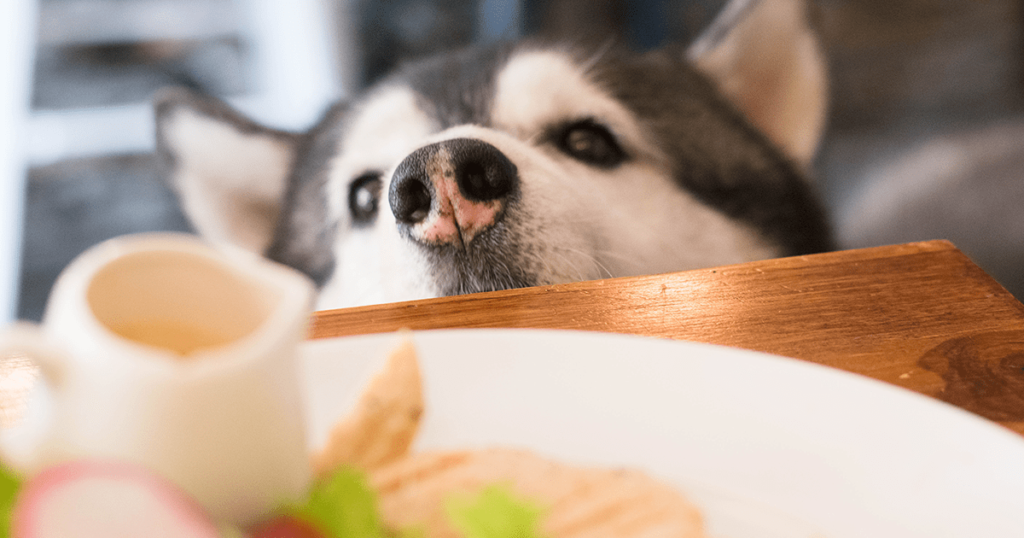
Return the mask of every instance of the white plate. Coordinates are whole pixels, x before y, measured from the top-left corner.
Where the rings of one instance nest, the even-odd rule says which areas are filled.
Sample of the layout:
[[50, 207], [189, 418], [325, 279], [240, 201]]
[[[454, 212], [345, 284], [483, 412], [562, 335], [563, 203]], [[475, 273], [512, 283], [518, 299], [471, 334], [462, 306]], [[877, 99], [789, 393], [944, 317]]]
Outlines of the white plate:
[[[424, 371], [427, 412], [417, 447], [518, 446], [576, 463], [639, 467], [679, 487], [702, 507], [711, 536], [727, 538], [964, 537], [1024, 537], [1024, 440], [1007, 430], [954, 407], [876, 381], [805, 362], [724, 347], [594, 333], [522, 330], [458, 330], [413, 333]], [[331, 424], [347, 410], [399, 337], [392, 334], [313, 341], [306, 347], [311, 441], [320, 447]]]

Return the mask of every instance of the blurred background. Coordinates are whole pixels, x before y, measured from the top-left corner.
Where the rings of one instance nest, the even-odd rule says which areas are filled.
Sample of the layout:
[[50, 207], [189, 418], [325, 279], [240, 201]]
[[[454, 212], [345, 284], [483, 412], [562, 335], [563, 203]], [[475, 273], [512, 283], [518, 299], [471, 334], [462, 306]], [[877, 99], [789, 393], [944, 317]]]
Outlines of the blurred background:
[[[258, 119], [280, 128], [301, 129], [309, 125], [331, 100], [355, 93], [404, 60], [468, 44], [540, 34], [601, 43], [611, 38], [640, 50], [693, 39], [723, 6], [725, 0], [89, 0], [0, 0], [0, 97], [0, 149], [19, 146], [24, 152], [1, 154], [0, 229], [0, 285], [6, 286], [10, 315], [38, 320], [55, 277], [72, 258], [94, 243], [123, 233], [190, 228], [154, 169], [150, 98], [159, 87], [187, 83], [223, 97]], [[941, 238], [950, 239], [1019, 298], [1024, 298], [1024, 0], [813, 0], [815, 20], [829, 60], [832, 80], [831, 120], [814, 172], [831, 210], [843, 248]]]

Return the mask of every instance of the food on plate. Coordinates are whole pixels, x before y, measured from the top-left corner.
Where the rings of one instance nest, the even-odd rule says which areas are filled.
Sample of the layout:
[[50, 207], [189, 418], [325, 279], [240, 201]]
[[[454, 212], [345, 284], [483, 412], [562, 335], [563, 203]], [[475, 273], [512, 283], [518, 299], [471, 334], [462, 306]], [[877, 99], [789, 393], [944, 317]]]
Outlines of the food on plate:
[[395, 460], [405, 455], [416, 435], [424, 408], [422, 380], [414, 346], [410, 338], [403, 338], [400, 344], [390, 355], [384, 369], [371, 380], [352, 412], [335, 425], [329, 435], [326, 446], [313, 457], [314, 472], [320, 477], [343, 465], [349, 465], [363, 469], [370, 469]]
[[[458, 498], [479, 494], [484, 503], [490, 487], [497, 486], [511, 498], [528, 504], [509, 504], [514, 508], [491, 510], [499, 522], [528, 521], [529, 506], [536, 506], [540, 536], [554, 538], [639, 536], [685, 538], [703, 536], [701, 513], [678, 491], [637, 470], [574, 467], [525, 450], [501, 448], [408, 453], [424, 407], [420, 375], [415, 350], [408, 337], [394, 351], [383, 371], [373, 379], [351, 414], [343, 418], [333, 432], [327, 447], [320, 455], [319, 462], [342, 462], [365, 471], [377, 496], [381, 517], [390, 530], [417, 528], [425, 538], [468, 538], [466, 520], [451, 511]], [[328, 474], [333, 467], [325, 463], [318, 470]]]
[[148, 470], [122, 462], [80, 460], [48, 468], [25, 482], [0, 470], [0, 518], [9, 517], [11, 523], [0, 519], [0, 537], [29, 538], [110, 538], [143, 536], [161, 538], [605, 538], [624, 536], [658, 538], [703, 538], [701, 514], [680, 492], [637, 470], [593, 468], [569, 465], [521, 448], [410, 452], [424, 409], [422, 380], [414, 345], [406, 337], [366, 388], [352, 411], [336, 424], [324, 448], [311, 458], [318, 477], [303, 500], [281, 506], [257, 525], [242, 530], [210, 519], [204, 510], [173, 485]]
[[484, 490], [494, 484], [504, 487], [516, 497], [535, 503], [541, 513], [540, 535], [551, 538], [640, 536], [684, 538], [704, 536], [700, 512], [678, 491], [636, 470], [575, 467], [523, 450], [498, 448], [472, 451], [442, 451], [416, 454], [370, 472], [370, 481], [378, 496], [381, 514], [386, 524], [397, 529], [420, 525], [426, 538], [460, 538], [464, 537], [447, 512], [446, 505], [450, 499]]
[[[371, 487], [364, 472], [345, 466], [327, 478], [319, 480], [301, 503], [283, 507], [278, 513], [245, 534], [249, 538], [425, 538], [423, 528], [419, 523], [401, 528], [385, 524], [379, 511], [377, 494]], [[528, 501], [511, 494], [503, 486], [490, 486], [477, 496], [469, 495], [452, 496], [446, 500], [446, 515], [460, 532], [460, 538], [539, 538], [539, 509]]]
[[176, 487], [148, 471], [122, 462], [75, 461], [48, 468], [25, 483], [11, 515], [11, 535], [17, 538], [123, 538], [144, 536], [150, 538], [217, 538], [220, 534], [219, 529], [198, 505]]

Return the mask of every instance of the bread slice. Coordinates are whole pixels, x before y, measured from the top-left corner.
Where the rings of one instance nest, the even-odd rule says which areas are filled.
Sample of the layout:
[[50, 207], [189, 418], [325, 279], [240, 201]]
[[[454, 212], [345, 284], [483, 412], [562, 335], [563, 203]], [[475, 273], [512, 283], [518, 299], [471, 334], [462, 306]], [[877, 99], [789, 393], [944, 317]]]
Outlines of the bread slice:
[[368, 470], [406, 456], [418, 430], [424, 409], [422, 379], [415, 348], [411, 340], [406, 337], [391, 353], [384, 368], [371, 381], [357, 402], [353, 410], [333, 427], [324, 448], [312, 456], [312, 465], [317, 476], [326, 476], [342, 465]]

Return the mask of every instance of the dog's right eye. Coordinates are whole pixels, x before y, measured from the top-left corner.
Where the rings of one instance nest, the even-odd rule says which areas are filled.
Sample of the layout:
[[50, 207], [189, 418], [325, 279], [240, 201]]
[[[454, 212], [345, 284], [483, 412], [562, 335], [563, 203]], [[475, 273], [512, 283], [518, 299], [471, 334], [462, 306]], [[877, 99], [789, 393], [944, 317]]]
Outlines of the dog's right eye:
[[626, 159], [626, 155], [613, 134], [606, 127], [591, 119], [586, 119], [568, 124], [555, 137], [556, 144], [563, 152], [580, 161], [602, 168], [612, 168], [620, 164]]
[[382, 185], [381, 174], [373, 172], [361, 175], [351, 183], [348, 196], [348, 203], [354, 224], [368, 224], [372, 223], [377, 214]]

